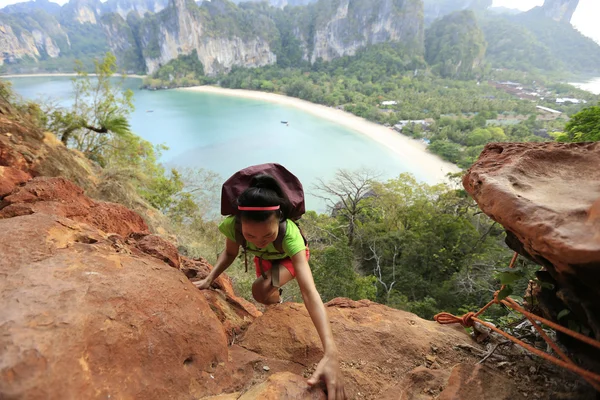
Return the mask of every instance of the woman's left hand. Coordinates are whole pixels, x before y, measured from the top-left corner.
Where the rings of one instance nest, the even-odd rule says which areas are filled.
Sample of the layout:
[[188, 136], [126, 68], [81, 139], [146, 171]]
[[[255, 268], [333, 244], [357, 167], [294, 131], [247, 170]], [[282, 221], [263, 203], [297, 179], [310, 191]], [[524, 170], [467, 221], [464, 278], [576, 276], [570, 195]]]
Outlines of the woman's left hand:
[[321, 379], [325, 382], [328, 394], [328, 400], [345, 400], [346, 398], [344, 387], [343, 377], [339, 365], [339, 361], [337, 357], [325, 355], [318, 364], [315, 371], [307, 383], [311, 386], [316, 385]]

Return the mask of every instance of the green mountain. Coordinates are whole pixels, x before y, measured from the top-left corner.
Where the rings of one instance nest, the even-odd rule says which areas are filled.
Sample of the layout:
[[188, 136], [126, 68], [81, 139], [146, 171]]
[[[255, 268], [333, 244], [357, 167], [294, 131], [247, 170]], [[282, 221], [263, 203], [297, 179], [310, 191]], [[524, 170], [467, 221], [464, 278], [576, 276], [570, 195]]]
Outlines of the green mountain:
[[598, 74], [600, 70], [600, 46], [591, 39], [583, 35], [569, 23], [556, 21], [550, 18], [546, 17], [542, 9], [537, 8], [529, 12], [516, 15], [494, 15], [489, 13], [480, 17], [482, 27], [488, 46], [486, 57], [487, 61], [495, 68], [505, 68], [526, 71], [537, 71], [558, 72], [580, 74]]
[[553, 71], [564, 69], [564, 64], [553, 55], [549, 47], [542, 42], [526, 27], [503, 15], [490, 15], [480, 18], [482, 29], [488, 45], [485, 59], [494, 67], [526, 71], [542, 70]]
[[544, 4], [540, 7], [536, 7], [533, 12], [536, 13], [538, 12], [542, 14], [546, 17], [558, 22], [570, 23], [571, 19], [579, 4], [579, 0], [545, 0]]
[[441, 76], [445, 78], [472, 79], [482, 71], [486, 49], [486, 43], [483, 32], [479, 27], [477, 20], [473, 11], [467, 10], [452, 13], [434, 22], [426, 31], [425, 48], [425, 58], [428, 64]]
[[590, 38], [586, 37], [573, 27], [570, 23], [566, 22], [556, 21], [546, 16], [543, 9], [537, 8], [528, 12], [511, 17], [511, 20], [522, 27], [526, 28], [534, 35], [538, 42], [546, 46], [554, 58], [564, 64], [566, 70], [575, 72], [588, 73], [597, 73], [600, 68], [600, 45]]

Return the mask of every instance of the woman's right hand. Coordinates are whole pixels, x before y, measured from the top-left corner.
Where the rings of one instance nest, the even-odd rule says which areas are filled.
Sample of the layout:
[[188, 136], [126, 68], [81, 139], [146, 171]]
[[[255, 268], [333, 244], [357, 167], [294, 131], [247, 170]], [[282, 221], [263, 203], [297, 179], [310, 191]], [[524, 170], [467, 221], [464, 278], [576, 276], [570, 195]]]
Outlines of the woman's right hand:
[[213, 280], [209, 278], [211, 277], [206, 277], [206, 278], [199, 281], [193, 282], [193, 283], [198, 289], [203, 290], [209, 289], [213, 282]]

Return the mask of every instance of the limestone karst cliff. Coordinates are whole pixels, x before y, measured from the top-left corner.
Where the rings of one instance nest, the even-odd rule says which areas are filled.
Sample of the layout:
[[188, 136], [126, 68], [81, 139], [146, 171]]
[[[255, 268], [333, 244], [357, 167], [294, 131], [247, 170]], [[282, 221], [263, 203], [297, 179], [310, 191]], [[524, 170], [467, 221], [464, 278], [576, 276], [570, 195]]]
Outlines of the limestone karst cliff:
[[308, 48], [312, 49], [309, 55], [311, 62], [315, 62], [319, 58], [330, 60], [342, 56], [355, 54], [357, 50], [367, 45], [389, 42], [400, 43], [408, 49], [417, 53], [422, 53], [424, 37], [423, 16], [423, 5], [422, 0], [341, 0], [324, 9], [325, 13], [319, 13], [314, 26], [314, 34], [305, 37]]
[[579, 0], [545, 0], [542, 10], [545, 16], [551, 18], [556, 21], [561, 22], [570, 23], [579, 3]]
[[[111, 1], [104, 3], [94, 0], [70, 0], [55, 17], [41, 8], [36, 10], [38, 15], [35, 20], [47, 20], [44, 30], [32, 26], [26, 7], [17, 8], [0, 18], [4, 32], [0, 31], [0, 59], [9, 64], [28, 58], [40, 61], [63, 54], [92, 56], [98, 56], [109, 49], [117, 54], [119, 65], [128, 71], [151, 73], [180, 55], [189, 55], [195, 49], [207, 75], [230, 71], [233, 66], [254, 67], [274, 64], [277, 60], [277, 52], [281, 51], [280, 34], [272, 11], [244, 5], [238, 6], [227, 0], [215, 0], [199, 5], [190, 0], [150, 1]], [[319, 59], [328, 60], [347, 55], [352, 55], [365, 46], [385, 42], [399, 42], [408, 51], [422, 56], [424, 44], [422, 0], [341, 0], [320, 0], [306, 5], [299, 11], [279, 11], [290, 13], [289, 20], [304, 52], [304, 59], [313, 62]]]
[[[242, 12], [230, 2], [218, 0], [207, 4], [202, 9], [189, 0], [170, 0], [166, 9], [157, 14], [151, 19], [145, 19], [140, 29], [140, 42], [148, 73], [154, 72], [162, 65], [182, 54], [186, 55], [196, 50], [207, 74], [215, 74], [222, 71], [228, 71], [234, 65], [254, 67], [272, 64], [277, 60], [271, 48], [270, 43], [276, 31], [274, 23], [265, 17]], [[237, 16], [253, 22], [243, 25], [238, 23]], [[253, 16], [259, 20], [252, 20]]]

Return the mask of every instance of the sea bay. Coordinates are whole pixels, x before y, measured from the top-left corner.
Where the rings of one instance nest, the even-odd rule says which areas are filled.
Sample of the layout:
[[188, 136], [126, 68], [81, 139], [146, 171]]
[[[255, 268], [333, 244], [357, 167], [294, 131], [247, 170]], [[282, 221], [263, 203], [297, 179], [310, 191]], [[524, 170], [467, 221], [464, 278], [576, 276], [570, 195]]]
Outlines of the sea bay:
[[[351, 169], [369, 168], [380, 172], [382, 179], [393, 178], [404, 172], [410, 172], [423, 182], [439, 183], [439, 174], [434, 175], [423, 171], [422, 164], [404, 158], [377, 142], [351, 129], [290, 106], [251, 99], [180, 90], [148, 91], [139, 89], [140, 79], [127, 79], [126, 86], [134, 90], [136, 111], [130, 117], [131, 127], [135, 133], [154, 144], [165, 144], [170, 148], [163, 153], [161, 160], [167, 167], [199, 167], [214, 171], [226, 178], [238, 170], [247, 166], [267, 162], [277, 162], [284, 165], [301, 179], [307, 193], [307, 208], [325, 211], [325, 203], [311, 194], [313, 185], [320, 179], [331, 179], [338, 168]], [[63, 105], [70, 104], [72, 96], [71, 82], [69, 77], [27, 77], [10, 79], [15, 92], [28, 99], [53, 98]], [[287, 121], [289, 125], [281, 123]]]

